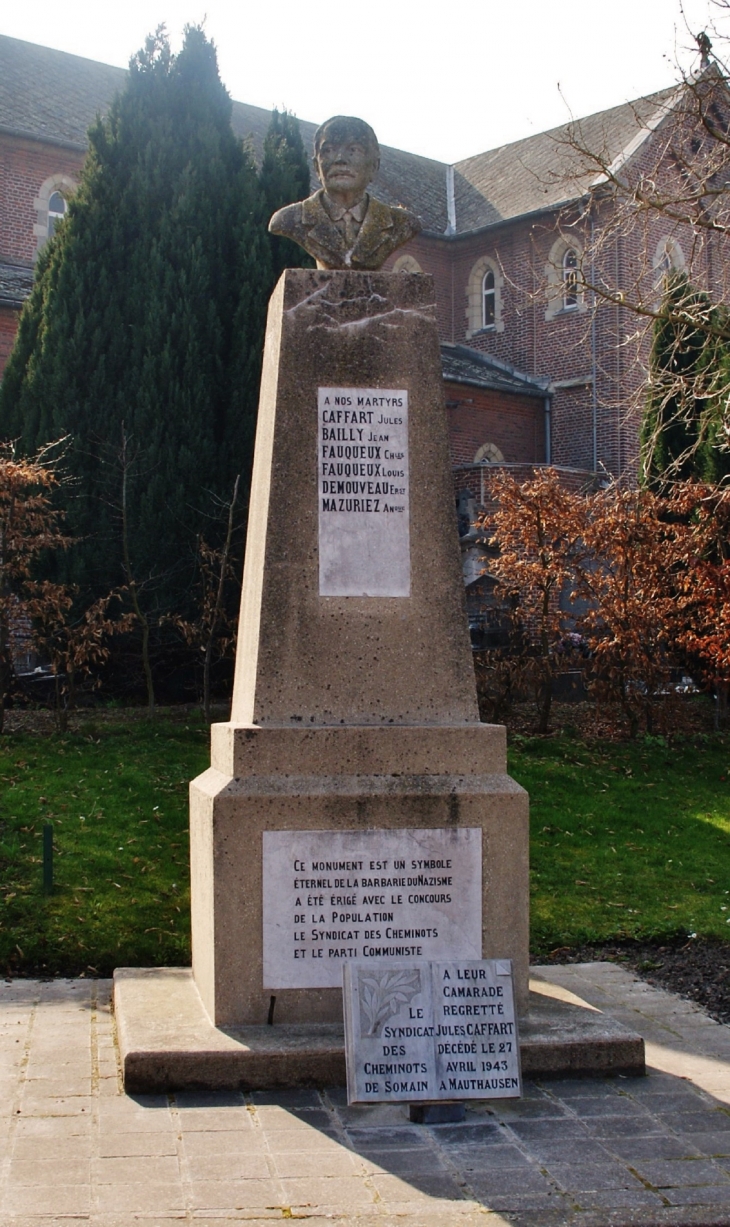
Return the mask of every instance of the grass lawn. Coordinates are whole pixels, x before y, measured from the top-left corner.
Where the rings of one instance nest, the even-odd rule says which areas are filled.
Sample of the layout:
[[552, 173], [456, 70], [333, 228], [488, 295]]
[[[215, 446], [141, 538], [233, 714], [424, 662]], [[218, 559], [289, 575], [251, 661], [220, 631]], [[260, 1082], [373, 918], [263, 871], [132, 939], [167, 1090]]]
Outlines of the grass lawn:
[[[208, 765], [208, 731], [194, 715], [176, 719], [97, 721], [69, 734], [10, 733], [0, 739], [0, 970], [15, 974], [109, 974], [116, 965], [187, 964], [190, 958], [187, 817], [187, 782]], [[622, 939], [663, 939], [689, 933], [730, 940], [730, 745], [718, 737], [699, 737], [668, 746], [655, 738], [634, 744], [586, 743], [565, 735], [549, 739], [513, 737], [509, 771], [530, 791], [532, 806], [532, 950], [538, 956], [560, 947]], [[55, 889], [49, 897], [42, 892], [42, 833], [44, 820], [54, 825]]]
[[[82, 725], [80, 731], [69, 735], [22, 733], [0, 737], [0, 969], [22, 974], [110, 974], [115, 966], [190, 963], [190, 946], [187, 800], [189, 780], [208, 766], [208, 730], [196, 717], [179, 720], [136, 720]], [[42, 890], [42, 835], [44, 820], [54, 826], [54, 891], [45, 897]]]
[[658, 737], [632, 743], [583, 743], [563, 735], [554, 739], [512, 738], [509, 772], [531, 793], [531, 947], [534, 955], [546, 954], [558, 947], [625, 939], [653, 940], [688, 934], [730, 940], [730, 746], [723, 738], [702, 736], [667, 745]]

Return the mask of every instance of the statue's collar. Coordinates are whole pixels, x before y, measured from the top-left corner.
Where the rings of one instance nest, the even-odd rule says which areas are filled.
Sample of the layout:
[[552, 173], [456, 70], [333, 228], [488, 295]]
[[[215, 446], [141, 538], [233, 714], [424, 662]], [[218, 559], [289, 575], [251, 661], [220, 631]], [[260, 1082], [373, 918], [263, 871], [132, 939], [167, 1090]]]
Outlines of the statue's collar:
[[336, 222], [341, 220], [348, 214], [357, 222], [361, 224], [367, 212], [369, 201], [369, 197], [367, 193], [357, 202], [349, 208], [344, 207], [333, 200], [326, 191], [322, 189], [321, 202], [331, 221]]

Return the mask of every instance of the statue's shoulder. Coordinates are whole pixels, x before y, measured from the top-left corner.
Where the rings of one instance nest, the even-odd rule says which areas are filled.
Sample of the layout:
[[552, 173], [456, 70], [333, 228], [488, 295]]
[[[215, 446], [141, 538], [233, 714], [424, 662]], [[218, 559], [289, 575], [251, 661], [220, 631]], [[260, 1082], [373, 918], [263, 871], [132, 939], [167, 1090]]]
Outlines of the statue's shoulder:
[[273, 214], [269, 222], [268, 228], [271, 233], [289, 237], [302, 228], [302, 202], [296, 202], [280, 209]]
[[371, 204], [381, 225], [388, 225], [393, 227], [399, 235], [407, 235], [409, 239], [419, 233], [423, 227], [420, 218], [408, 209], [399, 206], [389, 205], [371, 196]]
[[321, 192], [316, 192], [313, 196], [286, 206], [274, 213], [270, 220], [268, 228], [270, 232], [287, 237], [294, 237], [316, 221], [322, 208], [320, 201]]

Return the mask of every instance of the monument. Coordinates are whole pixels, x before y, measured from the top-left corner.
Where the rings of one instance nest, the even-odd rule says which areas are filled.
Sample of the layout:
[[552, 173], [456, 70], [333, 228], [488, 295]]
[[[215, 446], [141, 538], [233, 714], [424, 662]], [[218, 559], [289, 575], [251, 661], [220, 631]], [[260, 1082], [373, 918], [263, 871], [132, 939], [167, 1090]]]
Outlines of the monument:
[[[342, 977], [347, 962], [512, 960], [516, 1008], [524, 1017], [528, 1003], [528, 797], [506, 773], [505, 729], [480, 723], [466, 616], [444, 406], [433, 282], [428, 275], [381, 272], [382, 262], [419, 230], [409, 211], [384, 205], [367, 192], [380, 160], [375, 134], [363, 121], [335, 116], [315, 134], [315, 161], [323, 189], [273, 216], [271, 229], [299, 241], [317, 259], [317, 270], [286, 270], [271, 297], [264, 354], [231, 719], [211, 729], [211, 767], [191, 784], [190, 813], [193, 967], [189, 969], [120, 969], [114, 978], [118, 1027], [127, 1089], [343, 1082], [345, 1071]], [[622, 1057], [624, 1068], [638, 1060], [635, 1046]], [[537, 1065], [550, 1067], [544, 1043]]]
[[366, 191], [380, 163], [376, 136], [362, 120], [336, 116], [318, 128], [313, 147], [322, 190], [274, 215], [270, 229], [302, 243], [318, 259], [319, 270], [287, 270], [271, 298], [264, 359], [231, 722], [212, 729], [212, 769], [193, 784], [191, 794], [193, 973], [206, 1009], [216, 1025], [262, 1024], [274, 995], [276, 1024], [335, 1023], [342, 1019], [342, 965], [350, 958], [481, 958], [484, 951], [514, 960], [518, 1000], [525, 1006], [527, 993], [527, 796], [505, 773], [503, 730], [479, 723], [459, 557], [431, 277], [377, 272], [384, 259], [419, 230], [411, 213], [379, 203]]

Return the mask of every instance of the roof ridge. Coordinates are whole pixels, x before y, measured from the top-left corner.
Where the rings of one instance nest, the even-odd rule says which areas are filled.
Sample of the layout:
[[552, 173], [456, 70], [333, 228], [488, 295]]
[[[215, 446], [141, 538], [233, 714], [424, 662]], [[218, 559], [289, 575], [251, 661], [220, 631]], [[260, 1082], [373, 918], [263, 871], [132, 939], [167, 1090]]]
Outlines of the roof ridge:
[[682, 87], [676, 84], [658, 91], [616, 104], [611, 107], [601, 109], [582, 116], [574, 116], [562, 123], [551, 128], [532, 133], [515, 141], [509, 141], [489, 149], [480, 151], [454, 163], [456, 171], [468, 163], [491, 154], [497, 154], [509, 149], [515, 149], [519, 146], [541, 138], [552, 137], [556, 138], [572, 125], [591, 122], [601, 116], [621, 111], [628, 107], [634, 107], [642, 103], [650, 103], [664, 96], [669, 96]]
[[63, 56], [117, 72], [127, 73], [129, 68], [125, 68], [75, 53], [56, 48], [50, 47], [45, 44], [38, 44], [30, 40], [16, 38], [10, 35], [0, 34], [0, 41], [15, 43], [57, 56]]

